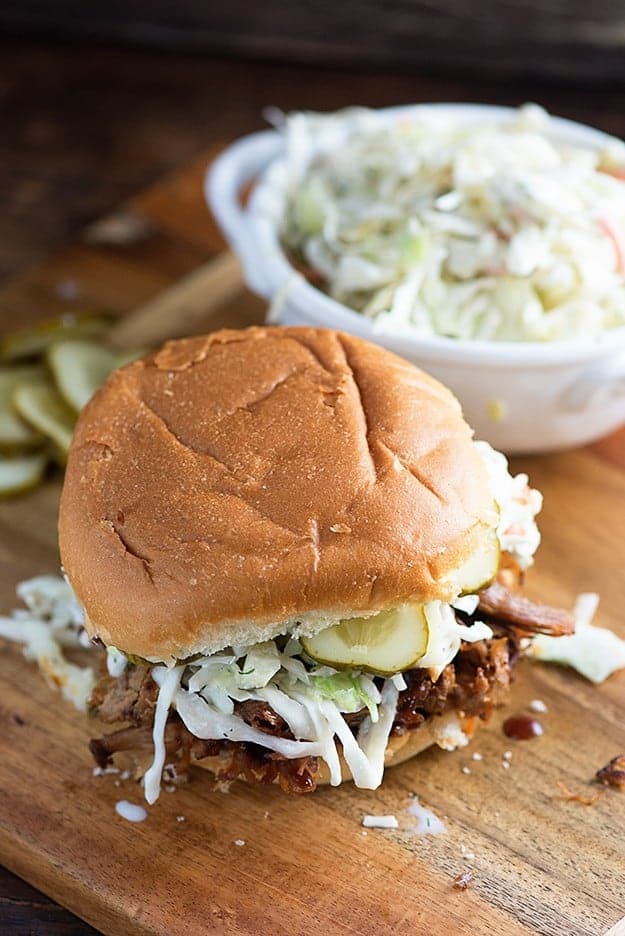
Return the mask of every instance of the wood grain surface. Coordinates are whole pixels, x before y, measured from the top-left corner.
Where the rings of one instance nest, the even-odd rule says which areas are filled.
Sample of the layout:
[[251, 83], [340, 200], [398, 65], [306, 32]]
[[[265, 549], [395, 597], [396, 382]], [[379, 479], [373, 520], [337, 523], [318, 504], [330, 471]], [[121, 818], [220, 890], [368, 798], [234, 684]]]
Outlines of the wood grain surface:
[[[625, 748], [623, 673], [596, 689], [568, 671], [526, 664], [516, 683], [508, 711], [520, 711], [535, 697], [547, 702], [543, 738], [514, 745], [501, 734], [501, 712], [479, 733], [470, 750], [449, 754], [434, 750], [388, 773], [381, 791], [324, 790], [311, 797], [288, 798], [276, 791], [234, 785], [228, 794], [218, 791], [203, 773], [175, 794], [164, 793], [144, 824], [133, 826], [116, 816], [113, 804], [122, 797], [140, 803], [140, 790], [133, 783], [93, 777], [86, 745], [90, 726], [49, 689], [17, 650], [9, 646], [0, 655], [0, 860], [107, 934], [309, 934], [311, 926], [333, 933], [502, 934], [599, 935], [625, 914], [625, 796], [609, 789], [593, 807], [563, 800], [556, 781], [587, 795], [595, 770]], [[209, 152], [188, 170], [174, 175], [119, 210], [119, 216], [144, 218], [143, 235], [125, 246], [102, 242], [102, 228], [14, 281], [0, 295], [5, 321], [35, 321], [54, 294], [56, 285], [69, 277], [79, 283], [82, 301], [123, 314], [152, 299], [203, 262], [222, 245], [203, 211], [199, 183]], [[588, 451], [518, 462], [545, 494], [544, 543], [527, 585], [531, 594], [569, 605], [579, 590], [601, 591], [600, 621], [624, 635], [625, 445], [622, 433]], [[56, 569], [55, 523], [59, 483], [53, 480], [32, 495], [0, 504], [0, 606], [11, 608], [15, 583], [26, 576]], [[262, 316], [261, 304], [244, 293], [212, 311], [210, 325], [251, 323]], [[448, 834], [436, 837], [415, 836], [407, 810], [412, 792], [444, 818]], [[399, 830], [361, 832], [361, 818], [366, 812], [397, 814]], [[470, 867], [475, 880], [465, 893], [452, 888], [453, 877]], [[511, 768], [503, 768], [503, 752], [512, 749]], [[474, 763], [470, 752], [479, 750], [484, 760]], [[59, 311], [68, 306], [56, 296]]]
[[[621, 137], [625, 136], [625, 90], [615, 81], [596, 89], [581, 82], [569, 87], [537, 80], [525, 73], [522, 80], [506, 81], [487, 75], [481, 67], [454, 72], [445, 68], [438, 76], [390, 67], [327, 68], [317, 61], [292, 65], [88, 44], [81, 42], [39, 42], [0, 36], [0, 115], [3, 130], [0, 157], [0, 275], [7, 276], [78, 236], [86, 223], [112, 209], [136, 191], [191, 160], [220, 139], [226, 140], [262, 128], [264, 106], [328, 110], [355, 104], [378, 106], [426, 101], [468, 101], [514, 105], [533, 100], [564, 116], [590, 123]], [[40, 303], [52, 297], [42, 290]]]
[[204, 3], [200, 0], [178, 0], [174, 14], [169, 0], [129, 0], [112, 8], [101, 2], [81, 5], [69, 0], [56, 0], [55, 5], [43, 4], [38, 0], [5, 0], [0, 9], [0, 24], [6, 29], [93, 39], [115, 39], [133, 43], [284, 60], [364, 65], [402, 65], [434, 70], [476, 68], [500, 75], [524, 77], [529, 73], [540, 76], [607, 80], [624, 77], [622, 13], [619, 4], [602, 0], [590, 6], [582, 0], [497, 0], [486, 5], [478, 0], [388, 0], [382, 5], [376, 0], [348, 0], [340, 5], [279, 0], [250, 7], [246, 0], [234, 0], [228, 4]]
[[[136, 784], [94, 777], [87, 747], [89, 724], [50, 690], [20, 654], [9, 647], [0, 657], [0, 857], [9, 867], [108, 934], [162, 933], [307, 934], [312, 921], [329, 933], [392, 934], [402, 927], [416, 933], [503, 934], [598, 934], [621, 918], [625, 904], [625, 798], [610, 790], [591, 808], [563, 800], [556, 783], [560, 778], [574, 791], [587, 794], [594, 771], [623, 748], [624, 678], [616, 677], [598, 689], [555, 667], [525, 665], [515, 687], [510, 712], [524, 709], [532, 698], [544, 699], [550, 711], [542, 717], [546, 735], [534, 742], [512, 744], [501, 732], [501, 712], [479, 733], [470, 750], [449, 754], [434, 750], [388, 773], [383, 788], [373, 793], [346, 787], [300, 798], [235, 784], [227, 794], [218, 791], [204, 773], [174, 794], [163, 793], [144, 825], [129, 825], [114, 814], [117, 799], [142, 800]], [[530, 577], [530, 593], [568, 603], [579, 588], [597, 587], [602, 593], [601, 621], [623, 633], [623, 583], [614, 564], [614, 505], [625, 496], [625, 480], [619, 471], [582, 452], [523, 463], [546, 494], [540, 567]], [[0, 603], [10, 606], [14, 583], [25, 575], [54, 569], [58, 561], [53, 541], [59, 484], [50, 484], [32, 496], [3, 505], [0, 532], [3, 547]], [[444, 818], [448, 831], [443, 837], [421, 837], [409, 831], [411, 792]], [[362, 836], [361, 818], [367, 813], [396, 813], [402, 828]], [[453, 877], [469, 867], [476, 879], [464, 894], [452, 888]], [[511, 769], [502, 768], [504, 750], [512, 749]], [[484, 755], [481, 763], [471, 760], [472, 749]]]

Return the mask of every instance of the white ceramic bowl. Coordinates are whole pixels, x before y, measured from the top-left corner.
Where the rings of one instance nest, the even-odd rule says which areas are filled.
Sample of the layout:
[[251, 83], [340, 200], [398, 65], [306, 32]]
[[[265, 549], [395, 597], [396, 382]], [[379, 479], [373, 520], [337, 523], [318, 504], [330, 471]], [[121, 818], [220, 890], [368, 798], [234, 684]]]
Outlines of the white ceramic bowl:
[[[271, 322], [329, 327], [350, 332], [389, 348], [433, 374], [455, 392], [476, 435], [508, 453], [535, 453], [577, 446], [604, 435], [625, 422], [625, 326], [608, 331], [598, 340], [564, 340], [545, 343], [468, 341], [435, 336], [424, 337], [375, 330], [375, 323], [321, 292], [299, 275], [287, 260], [279, 240], [279, 225], [285, 209], [281, 134], [269, 129], [243, 138], [224, 151], [207, 172], [205, 195], [233, 250], [239, 255], [248, 287], [271, 302]], [[460, 122], [509, 122], [517, 112], [510, 109], [482, 105], [440, 104], [384, 109], [381, 114], [394, 118], [400, 113], [415, 115], [424, 110], [444, 111]], [[553, 117], [553, 130], [555, 139], [593, 148], [603, 147], [610, 137], [593, 128]], [[246, 207], [242, 206], [239, 193], [254, 181], [254, 186]]]

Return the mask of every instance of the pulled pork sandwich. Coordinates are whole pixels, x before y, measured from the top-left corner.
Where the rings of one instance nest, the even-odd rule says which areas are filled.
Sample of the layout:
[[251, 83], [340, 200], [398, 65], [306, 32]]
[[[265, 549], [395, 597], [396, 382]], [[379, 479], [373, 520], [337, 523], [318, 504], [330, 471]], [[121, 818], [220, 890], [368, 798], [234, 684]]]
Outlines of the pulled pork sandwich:
[[387, 351], [344, 333], [306, 328], [253, 328], [170, 342], [159, 351], [114, 373], [82, 412], [70, 451], [60, 513], [60, 548], [66, 575], [85, 611], [85, 630], [106, 649], [107, 666], [91, 694], [91, 712], [118, 730], [92, 741], [91, 748], [100, 767], [124, 751], [151, 764], [143, 776], [147, 800], [157, 800], [164, 768], [183, 774], [191, 763], [211, 770], [220, 778], [279, 784], [286, 791], [306, 792], [351, 778], [360, 788], [378, 788], [386, 765], [401, 763], [434, 743], [447, 750], [464, 745], [508, 688], [520, 651], [533, 633], [568, 634], [574, 625], [566, 613], [531, 603], [511, 591], [532, 559], [540, 538], [534, 520], [542, 501], [523, 476], [510, 477], [505, 457], [473, 439], [455, 397], [435, 380]]

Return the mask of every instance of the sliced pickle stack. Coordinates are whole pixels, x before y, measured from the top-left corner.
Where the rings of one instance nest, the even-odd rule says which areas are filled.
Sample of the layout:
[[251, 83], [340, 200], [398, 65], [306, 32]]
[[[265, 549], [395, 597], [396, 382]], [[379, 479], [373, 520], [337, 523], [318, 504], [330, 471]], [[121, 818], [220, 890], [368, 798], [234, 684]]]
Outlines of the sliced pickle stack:
[[59, 393], [67, 404], [76, 412], [80, 411], [87, 403], [97, 388], [102, 384], [112, 371], [135, 359], [142, 352], [119, 352], [90, 340], [76, 338], [56, 342], [49, 347], [46, 356], [47, 363]]
[[118, 352], [101, 344], [101, 339], [111, 320], [102, 316], [86, 315], [55, 319], [15, 333], [0, 341], [0, 497], [11, 496], [35, 488], [44, 478], [46, 467], [52, 461], [64, 466], [78, 413], [111, 372], [139, 356], [142, 352]]
[[0, 456], [0, 495], [5, 497], [24, 492], [38, 486], [42, 480], [48, 460], [46, 452], [36, 452], [30, 454], [22, 455]]

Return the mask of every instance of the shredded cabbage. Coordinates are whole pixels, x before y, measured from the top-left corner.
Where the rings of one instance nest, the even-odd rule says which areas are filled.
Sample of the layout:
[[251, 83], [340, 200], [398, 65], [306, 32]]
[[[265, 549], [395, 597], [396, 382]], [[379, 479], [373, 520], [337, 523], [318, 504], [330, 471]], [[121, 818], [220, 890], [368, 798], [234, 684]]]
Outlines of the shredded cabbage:
[[107, 670], [110, 676], [114, 678], [119, 678], [125, 671], [129, 663], [128, 657], [124, 653], [113, 646], [109, 646], [106, 651], [107, 655]]
[[336, 702], [342, 712], [357, 712], [366, 706], [372, 719], [376, 721], [378, 716], [377, 705], [380, 701], [380, 694], [372, 679], [365, 682], [367, 678], [358, 674], [349, 672], [336, 672], [332, 675], [320, 676], [312, 675], [311, 683], [321, 698], [325, 698]]
[[551, 662], [571, 667], [590, 681], [598, 684], [604, 681], [615, 672], [625, 668], [625, 641], [608, 629], [595, 626], [591, 623], [597, 608], [599, 600], [598, 595], [591, 593], [583, 593], [578, 596], [573, 611], [576, 632], [572, 635], [556, 638], [543, 635], [536, 635], [527, 653], [534, 661]]
[[17, 593], [28, 609], [15, 609], [9, 617], [0, 617], [0, 637], [23, 644], [25, 657], [35, 661], [49, 685], [61, 689], [63, 696], [80, 710], [85, 710], [95, 682], [95, 677], [91, 667], [82, 667], [65, 659], [63, 647], [84, 647], [83, 612], [70, 586], [59, 576], [47, 575], [36, 577], [20, 583], [17, 587]]
[[[361, 783], [366, 788], [375, 789], [381, 784], [384, 771], [384, 757], [388, 739], [395, 717], [398, 698], [398, 689], [393, 680], [388, 678], [384, 684], [381, 695], [381, 701], [377, 720], [375, 722], [369, 716], [363, 721], [358, 736], [358, 742], [370, 766], [371, 776], [367, 778], [369, 784]], [[359, 785], [354, 775], [354, 781]]]
[[547, 113], [532, 105], [521, 108], [511, 124], [459, 124], [452, 116], [425, 112], [392, 118], [374, 111], [354, 108], [327, 115], [296, 112], [284, 121], [285, 158], [278, 170], [286, 180], [286, 209], [281, 221], [284, 244], [324, 278], [330, 295], [375, 321], [379, 331], [407, 331], [466, 339], [541, 341], [593, 336], [625, 323], [625, 146], [615, 139], [603, 152], [555, 142]]
[[474, 443], [487, 469], [494, 499], [499, 510], [499, 521], [497, 533], [501, 549], [509, 553], [516, 561], [521, 569], [526, 569], [532, 564], [534, 555], [540, 543], [540, 534], [534, 518], [541, 511], [543, 498], [539, 491], [529, 487], [527, 474], [520, 474], [513, 476], [509, 473], [507, 458], [501, 453], [482, 440]]
[[[342, 754], [357, 786], [373, 790], [381, 783], [384, 766], [384, 754], [395, 715], [399, 692], [407, 686], [400, 673], [385, 679], [381, 691], [371, 676], [357, 671], [338, 671], [329, 666], [319, 666], [306, 658], [296, 659], [302, 652], [300, 642], [291, 638], [281, 650], [279, 640], [267, 641], [249, 648], [237, 647], [233, 652], [198, 658], [176, 669], [169, 669], [164, 665], [153, 666], [151, 673], [160, 688], [154, 728], [155, 756], [145, 781], [146, 796], [151, 803], [158, 797], [160, 776], [164, 765], [164, 735], [167, 712], [172, 705], [192, 734], [203, 739], [245, 741], [259, 744], [285, 757], [320, 756], [327, 763], [332, 785], [341, 783], [341, 769], [337, 743], [341, 745]], [[431, 633], [427, 653], [420, 662], [435, 679], [457, 653], [462, 641], [472, 642], [492, 637], [492, 630], [480, 621], [469, 627], [458, 623], [451, 607], [441, 602], [430, 602], [424, 607]], [[295, 740], [275, 737], [250, 726], [235, 713], [234, 702], [264, 700], [287, 724]], [[344, 715], [364, 709], [368, 710], [356, 738]], [[440, 743], [448, 747], [466, 742], [461, 731], [451, 738], [448, 734], [440, 734]]]
[[426, 652], [419, 662], [420, 667], [429, 670], [430, 677], [434, 680], [438, 678], [447, 664], [452, 661], [458, 652], [463, 641], [470, 643], [493, 637], [493, 633], [490, 627], [483, 622], [477, 621], [469, 627], [458, 623], [451, 606], [438, 601], [426, 603], [424, 609], [429, 628], [429, 638]]
[[146, 800], [151, 805], [156, 801], [159, 795], [162, 774], [166, 759], [165, 730], [170, 708], [177, 692], [183, 672], [185, 666], [180, 666], [169, 669], [163, 667], [153, 671], [152, 675], [159, 686], [159, 694], [157, 700], [153, 728], [154, 758], [150, 767], [146, 772], [143, 779]]

